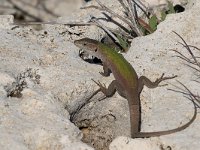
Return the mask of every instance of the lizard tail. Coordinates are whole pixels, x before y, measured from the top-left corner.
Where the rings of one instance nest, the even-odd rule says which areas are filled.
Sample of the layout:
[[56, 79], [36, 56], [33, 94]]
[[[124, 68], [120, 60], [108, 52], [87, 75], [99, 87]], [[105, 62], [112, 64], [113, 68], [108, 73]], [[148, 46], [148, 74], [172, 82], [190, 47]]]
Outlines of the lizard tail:
[[196, 118], [197, 114], [197, 106], [196, 108], [195, 103], [196, 102], [192, 101], [194, 105], [194, 110], [195, 108], [194, 113], [192, 119], [185, 124], [180, 127], [169, 130], [164, 131], [150, 132], [142, 132], [134, 133], [132, 136], [132, 138], [143, 138], [147, 137], [145, 138], [151, 137], [155, 137], [159, 136], [166, 135], [181, 131], [188, 127], [193, 123]]

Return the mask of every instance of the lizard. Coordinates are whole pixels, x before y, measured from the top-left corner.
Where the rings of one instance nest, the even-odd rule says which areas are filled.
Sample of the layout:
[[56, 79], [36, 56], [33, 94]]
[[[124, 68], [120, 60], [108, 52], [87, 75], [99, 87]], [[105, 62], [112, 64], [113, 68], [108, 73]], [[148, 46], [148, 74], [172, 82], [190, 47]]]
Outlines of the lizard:
[[107, 89], [105, 85], [104, 85], [99, 82], [93, 80], [100, 88], [96, 91], [100, 91], [105, 94], [106, 97], [111, 97], [115, 94], [116, 90], [119, 94], [119, 95], [127, 99], [129, 107], [130, 116], [131, 132], [131, 137], [134, 138], [155, 137], [158, 136], [170, 134], [183, 130], [192, 124], [196, 117], [197, 113], [197, 109], [193, 101], [194, 107], [194, 113], [192, 119], [183, 125], [179, 127], [170, 130], [150, 132], [140, 132], [141, 118], [140, 94], [145, 84], [149, 88], [156, 88], [162, 81], [174, 78], [178, 76], [164, 77], [164, 73], [158, 78], [153, 82], [144, 76], [138, 77], [137, 73], [129, 62], [124, 58], [122, 54], [119, 53], [113, 49], [108, 45], [92, 39], [84, 38], [79, 40], [75, 40], [74, 43], [79, 48], [83, 49], [91, 55], [101, 59], [103, 66], [103, 72], [99, 73], [104, 76], [109, 76], [111, 71], [115, 79], [110, 84]]

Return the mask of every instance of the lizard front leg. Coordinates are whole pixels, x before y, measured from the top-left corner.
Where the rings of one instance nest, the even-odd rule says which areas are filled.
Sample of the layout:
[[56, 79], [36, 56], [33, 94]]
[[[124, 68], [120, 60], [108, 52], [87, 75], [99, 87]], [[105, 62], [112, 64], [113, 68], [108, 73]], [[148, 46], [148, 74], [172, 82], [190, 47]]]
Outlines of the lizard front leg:
[[138, 88], [138, 93], [141, 93], [142, 89], [143, 89], [144, 85], [148, 87], [149, 88], [154, 88], [158, 87], [159, 83], [162, 83], [160, 82], [170, 79], [172, 79], [178, 76], [174, 75], [176, 76], [166, 77], [164, 77], [164, 72], [159, 79], [158, 77], [156, 80], [156, 81], [153, 82], [146, 77], [145, 76], [141, 76], [138, 81], [139, 81]]
[[99, 72], [101, 75], [106, 77], [110, 76], [111, 71], [107, 66], [107, 65], [103, 63], [103, 72]]

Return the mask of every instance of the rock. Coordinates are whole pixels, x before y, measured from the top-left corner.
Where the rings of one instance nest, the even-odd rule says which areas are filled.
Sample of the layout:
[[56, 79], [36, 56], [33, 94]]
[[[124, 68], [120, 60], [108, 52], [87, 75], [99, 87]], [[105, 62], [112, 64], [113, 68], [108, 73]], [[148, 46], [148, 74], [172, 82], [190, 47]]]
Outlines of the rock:
[[[99, 65], [90, 64], [82, 60], [79, 56], [78, 48], [74, 47], [73, 40], [81, 38], [90, 35], [90, 38], [101, 39], [103, 32], [95, 27], [67, 27], [63, 25], [43, 25], [36, 30], [33, 26], [16, 26], [10, 25], [13, 21], [12, 16], [3, 16], [0, 20], [0, 61], [0, 129], [1, 149], [71, 149], [69, 150], [83, 149], [92, 150], [95, 145], [100, 149], [120, 150], [133, 148], [138, 149], [138, 145], [144, 149], [155, 149], [191, 150], [199, 148], [199, 116], [191, 126], [183, 131], [173, 134], [156, 138], [142, 139], [129, 139], [130, 134], [129, 115], [127, 101], [117, 94], [110, 98], [106, 98], [106, 100], [98, 101], [104, 95], [100, 93], [93, 98], [91, 103], [81, 111], [75, 123], [80, 126], [83, 133], [69, 120], [70, 116], [69, 114], [76, 110], [80, 104], [84, 103], [91, 94], [98, 88], [91, 80], [92, 78], [108, 85], [113, 80], [112, 76], [108, 78], [102, 77], [98, 72], [102, 71], [102, 67]], [[170, 49], [176, 49], [185, 54], [188, 52], [178, 43], [182, 40], [171, 31], [175, 31], [181, 35], [187, 43], [200, 47], [199, 42], [200, 23], [199, 12], [200, 2], [193, 0], [188, 3], [186, 7], [186, 11], [182, 13], [168, 15], [165, 21], [161, 23], [153, 34], [143, 37], [138, 37], [132, 41], [132, 45], [128, 53], [124, 55], [128, 61], [132, 64], [139, 76], [144, 75], [153, 80], [159, 77], [164, 72], [168, 75], [178, 75], [178, 79], [186, 85], [193, 91], [199, 91], [199, 84], [190, 81], [195, 77], [192, 69], [184, 65], [182, 60], [172, 56], [177, 55]], [[168, 91], [167, 88], [174, 88], [171, 84], [177, 85], [178, 83], [174, 80], [169, 80], [167, 86], [157, 88], [152, 90], [145, 88], [141, 95], [142, 107], [142, 130], [147, 132], [172, 129], [181, 125], [186, 122], [191, 118], [193, 111], [193, 105], [185, 98], [181, 94]], [[15, 96], [7, 97], [9, 91], [5, 87], [9, 85], [15, 89], [19, 87], [20, 97]], [[88, 15], [91, 10], [86, 10], [71, 16], [83, 17]], [[70, 17], [64, 18], [60, 17], [58, 21], [63, 20], [70, 21]], [[84, 142], [88, 142], [91, 146], [89, 146], [81, 141], [83, 136]], [[34, 72], [27, 72], [29, 67]], [[91, 11], [97, 14], [97, 11]], [[115, 7], [116, 10], [120, 9]]]

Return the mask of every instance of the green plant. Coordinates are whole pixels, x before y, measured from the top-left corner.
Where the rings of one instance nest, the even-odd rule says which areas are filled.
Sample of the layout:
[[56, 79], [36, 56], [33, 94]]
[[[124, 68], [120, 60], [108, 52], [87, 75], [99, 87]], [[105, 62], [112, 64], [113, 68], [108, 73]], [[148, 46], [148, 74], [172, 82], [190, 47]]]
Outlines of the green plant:
[[161, 18], [160, 19], [155, 15], [151, 16], [149, 20], [149, 25], [154, 32], [156, 30], [159, 23], [165, 20], [165, 19], [167, 15], [167, 14], [171, 14], [175, 13], [175, 11], [172, 3], [168, 1], [168, 10], [167, 11], [163, 10], [161, 12]]
[[[163, 10], [160, 12], [161, 16], [160, 18], [148, 11], [148, 9], [142, 2], [134, 0], [118, 0], [118, 1], [121, 5], [123, 9], [123, 13], [124, 15], [122, 16], [113, 11], [98, 0], [95, 1], [100, 5], [98, 6], [94, 6], [94, 5], [82, 8], [84, 9], [93, 8], [103, 11], [104, 16], [107, 18], [106, 21], [111, 22], [115, 24], [120, 28], [116, 31], [112, 31], [114, 30], [108, 28], [104, 25], [98, 21], [102, 18], [98, 18], [92, 17], [90, 21], [91, 22], [95, 24], [104, 30], [113, 40], [116, 43], [121, 47], [122, 51], [127, 51], [130, 45], [129, 41], [134, 38], [138, 36], [146, 35], [152, 33], [156, 30], [158, 25], [161, 21], [165, 20], [167, 14], [175, 13], [175, 11], [172, 3], [168, 1], [167, 11]], [[124, 26], [115, 20], [115, 17], [119, 19], [123, 22], [128, 25], [128, 29]], [[140, 9], [143, 13], [145, 17], [143, 19], [138, 16], [138, 9]]]

